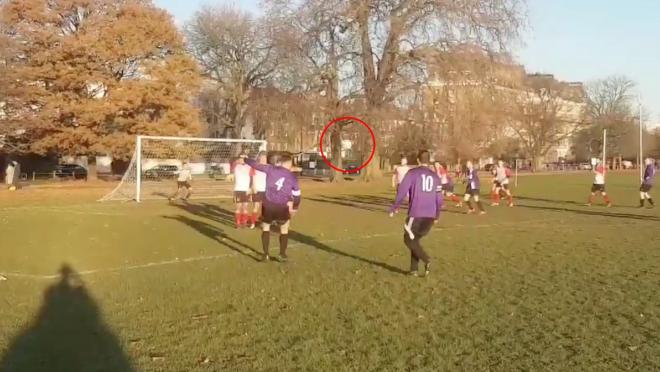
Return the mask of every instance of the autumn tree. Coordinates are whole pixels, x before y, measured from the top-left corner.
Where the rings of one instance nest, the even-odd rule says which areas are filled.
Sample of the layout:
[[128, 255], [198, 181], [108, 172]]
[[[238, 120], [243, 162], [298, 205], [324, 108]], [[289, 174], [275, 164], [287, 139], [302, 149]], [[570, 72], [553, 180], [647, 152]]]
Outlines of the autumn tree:
[[588, 151], [590, 157], [598, 155], [602, 152], [601, 139], [603, 130], [607, 129], [608, 144], [607, 152], [613, 156], [634, 157], [637, 151], [638, 133], [636, 124], [639, 118], [634, 100], [633, 91], [635, 87], [634, 82], [623, 76], [611, 76], [606, 78], [589, 83], [586, 88], [586, 106], [589, 123], [576, 137], [575, 146]]
[[30, 152], [82, 155], [107, 154], [126, 158], [132, 153], [135, 134], [188, 135], [199, 133], [198, 114], [190, 103], [190, 98], [198, 89], [198, 73], [193, 61], [184, 53], [182, 38], [176, 29], [170, 16], [147, 1], [129, 0], [120, 1], [106, 0], [6, 0], [1, 10], [2, 19], [7, 29], [5, 34], [13, 40], [18, 49], [11, 61], [11, 80], [16, 89], [12, 110], [21, 114], [17, 116], [30, 139]]
[[552, 76], [538, 75], [529, 75], [525, 81], [520, 91], [512, 94], [509, 117], [510, 126], [520, 141], [520, 146], [527, 156], [533, 159], [535, 170], [542, 166], [543, 159], [552, 148], [573, 137], [585, 125], [585, 113], [584, 94], [581, 86], [572, 87], [568, 84], [557, 81]]
[[[366, 120], [377, 130], [390, 118], [386, 114], [399, 98], [419, 88], [428, 79], [428, 62], [425, 58], [427, 50], [446, 50], [457, 44], [474, 44], [488, 51], [505, 49], [511, 39], [516, 36], [523, 22], [523, 2], [519, 0], [473, 0], [461, 1], [437, 0], [422, 2], [415, 0], [336, 0], [327, 2], [315, 1], [304, 1], [300, 3], [291, 0], [292, 7], [297, 9], [296, 14], [315, 13], [328, 10], [328, 18], [333, 22], [324, 22], [322, 28], [327, 31], [340, 31], [342, 37], [355, 43], [358, 47], [348, 56], [350, 65], [358, 72], [350, 82], [358, 88], [360, 97], [364, 102]], [[364, 174], [367, 182], [379, 174], [377, 161]]]
[[4, 23], [0, 23], [0, 153], [5, 152], [17, 152], [27, 147], [27, 142], [23, 140], [22, 136], [18, 136], [20, 129], [17, 125], [15, 112], [13, 112], [11, 103], [13, 100], [13, 92], [11, 81], [11, 58], [15, 55], [16, 51], [15, 47], [11, 39], [6, 34], [7, 30]]
[[[316, 113], [322, 117], [324, 122], [339, 116], [360, 116], [354, 109], [361, 104], [355, 100], [359, 94], [359, 66], [355, 64], [359, 51], [359, 45], [355, 36], [350, 30], [350, 20], [337, 11], [346, 4], [343, 0], [306, 0], [302, 2], [284, 1], [267, 1], [267, 12], [269, 19], [278, 24], [278, 35], [286, 35], [287, 39], [282, 39], [284, 45], [289, 45], [287, 62], [280, 66], [278, 77], [274, 84], [284, 90], [292, 89], [318, 103]], [[343, 168], [341, 153], [342, 131], [349, 126], [360, 124], [343, 121], [335, 124], [328, 134], [332, 161], [338, 168]], [[335, 170], [330, 178], [332, 182], [343, 182], [343, 173]]]
[[223, 6], [219, 7], [205, 6], [194, 15], [192, 20], [185, 27], [189, 51], [195, 58], [201, 67], [204, 77], [212, 82], [207, 89], [215, 91], [216, 104], [220, 110], [217, 114], [222, 126], [230, 128], [231, 137], [238, 138], [246, 121], [246, 113], [250, 96], [253, 88], [264, 87], [278, 64], [278, 57], [271, 25], [264, 19], [254, 19], [251, 14], [231, 7]]
[[[369, 111], [374, 113], [404, 91], [420, 82], [425, 63], [417, 53], [432, 48], [445, 49], [450, 46], [462, 43], [476, 44], [486, 50], [496, 50], [505, 49], [511, 38], [516, 36], [523, 22], [523, 2], [518, 0], [482, 0], [452, 1], [438, 0], [422, 2], [415, 0], [350, 0], [350, 11], [361, 46], [362, 85]], [[365, 174], [368, 181], [377, 174], [377, 168], [371, 166]]]

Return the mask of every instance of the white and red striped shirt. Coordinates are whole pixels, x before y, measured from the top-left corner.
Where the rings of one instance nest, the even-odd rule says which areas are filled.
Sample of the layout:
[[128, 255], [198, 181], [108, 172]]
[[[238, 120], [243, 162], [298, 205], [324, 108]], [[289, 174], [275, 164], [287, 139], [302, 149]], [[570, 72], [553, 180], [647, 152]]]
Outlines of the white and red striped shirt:
[[251, 179], [254, 172], [250, 166], [246, 164], [236, 163], [233, 170], [234, 178], [234, 191], [249, 192], [251, 183]]

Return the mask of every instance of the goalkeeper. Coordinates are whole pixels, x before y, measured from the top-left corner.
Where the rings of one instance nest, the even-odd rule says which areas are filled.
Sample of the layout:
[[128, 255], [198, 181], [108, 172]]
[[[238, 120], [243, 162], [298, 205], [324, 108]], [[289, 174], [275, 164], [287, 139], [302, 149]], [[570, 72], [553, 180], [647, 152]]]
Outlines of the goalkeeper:
[[180, 197], [182, 190], [184, 195], [180, 198], [184, 201], [188, 200], [192, 192], [192, 187], [190, 182], [192, 181], [192, 171], [187, 161], [183, 163], [182, 169], [179, 172], [177, 178], [177, 189], [172, 196], [170, 196], [169, 200], [172, 201], [176, 200], [179, 195]]

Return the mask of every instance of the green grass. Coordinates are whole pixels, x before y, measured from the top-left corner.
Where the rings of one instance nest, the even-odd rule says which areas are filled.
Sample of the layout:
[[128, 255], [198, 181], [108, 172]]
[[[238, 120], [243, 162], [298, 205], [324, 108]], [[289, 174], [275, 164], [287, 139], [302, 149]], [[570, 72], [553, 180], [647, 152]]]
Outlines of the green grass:
[[[0, 208], [0, 272], [9, 279], [0, 283], [0, 370], [15, 371], [578, 371], [660, 371], [660, 210], [638, 210], [635, 175], [611, 175], [607, 184], [616, 205], [612, 208], [583, 206], [592, 180], [589, 175], [521, 177], [516, 208], [489, 208], [486, 216], [468, 216], [451, 207], [423, 243], [434, 259], [434, 271], [428, 279], [402, 276], [409, 263], [408, 252], [401, 242], [403, 215], [389, 219], [384, 206], [393, 195], [383, 185], [348, 184], [337, 186], [303, 184], [304, 199], [301, 211], [294, 221], [289, 263], [258, 263], [259, 233], [231, 228], [231, 207], [227, 202], [195, 201], [188, 207], [161, 202], [119, 203], [68, 202], [55, 197], [45, 201], [13, 202], [11, 207]], [[62, 277], [57, 273], [65, 263], [81, 275]]]

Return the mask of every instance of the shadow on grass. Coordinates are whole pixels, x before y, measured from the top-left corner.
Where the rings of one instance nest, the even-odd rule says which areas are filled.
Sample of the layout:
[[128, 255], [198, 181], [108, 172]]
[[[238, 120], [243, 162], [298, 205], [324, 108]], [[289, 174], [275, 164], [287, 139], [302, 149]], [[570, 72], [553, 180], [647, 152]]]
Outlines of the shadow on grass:
[[[291, 230], [288, 237], [293, 241], [332, 254], [352, 259], [378, 267], [395, 273], [406, 274], [407, 272], [391, 265], [359, 256], [339, 250], [317, 240], [313, 237], [304, 234], [297, 231]], [[189, 203], [175, 204], [178, 207], [190, 213], [222, 224], [234, 228], [234, 216], [233, 211], [225, 209], [218, 205], [203, 203], [199, 204]], [[206, 235], [213, 234], [217, 234], [217, 230], [213, 227], [203, 222], [188, 219], [185, 223], [189, 223], [189, 221], [195, 221], [196, 226], [189, 225]], [[230, 238], [225, 234], [221, 235], [226, 239], [246, 247], [244, 244]], [[183, 218], [180, 216], [174, 219]], [[252, 248], [249, 248], [255, 252]]]
[[[315, 198], [305, 198], [309, 200], [322, 203], [326, 203], [373, 212], [389, 213], [389, 209], [393, 202], [393, 197], [388, 197], [373, 195], [354, 195], [334, 196], [322, 195]], [[443, 209], [441, 213], [454, 213], [463, 214], [463, 212], [451, 209]]]
[[[231, 237], [216, 227], [205, 222], [189, 218], [189, 217], [179, 215], [177, 216], [163, 216], [163, 218], [180, 222], [194, 229], [203, 235], [214, 240], [233, 251], [238, 253], [255, 261], [259, 261], [262, 254], [250, 246], [243, 243]], [[252, 253], [245, 252], [242, 248], [249, 250]]]
[[78, 276], [68, 265], [64, 264], [61, 268], [59, 281], [46, 289], [41, 307], [33, 322], [12, 340], [0, 362], [0, 371], [13, 372], [64, 371], [134, 371], [128, 357], [124, 352], [118, 339], [103, 321], [97, 305], [86, 289]]
[[314, 238], [296, 231], [290, 231], [289, 236], [292, 240], [297, 242], [331, 254], [353, 259], [363, 263], [369, 264], [398, 274], [407, 274], [407, 272], [401, 269], [385, 263], [362, 257], [349, 253], [335, 249], [324, 243], [319, 241]]
[[514, 195], [514, 198], [519, 201], [524, 201], [541, 202], [559, 204], [565, 204], [579, 206], [584, 206], [586, 202], [587, 201], [583, 202], [564, 200], [557, 200], [541, 198], [518, 196]]
[[630, 219], [650, 221], [660, 221], [660, 217], [653, 216], [632, 214], [626, 213], [616, 213], [603, 211], [591, 210], [582, 210], [558, 207], [536, 206], [520, 204], [518, 207], [534, 209], [553, 211], [562, 212], [568, 212], [583, 215], [598, 216], [614, 218]]

